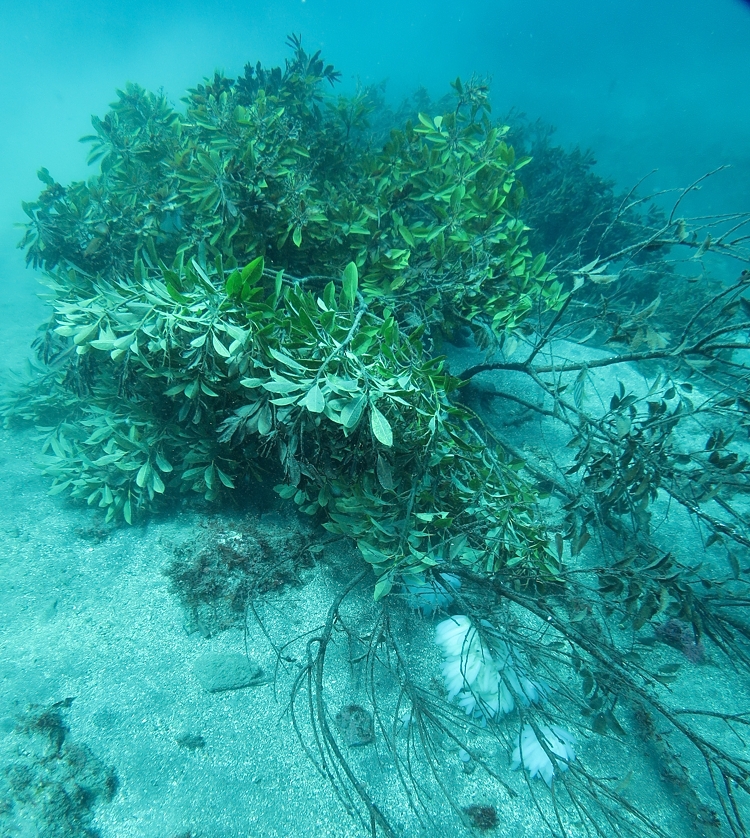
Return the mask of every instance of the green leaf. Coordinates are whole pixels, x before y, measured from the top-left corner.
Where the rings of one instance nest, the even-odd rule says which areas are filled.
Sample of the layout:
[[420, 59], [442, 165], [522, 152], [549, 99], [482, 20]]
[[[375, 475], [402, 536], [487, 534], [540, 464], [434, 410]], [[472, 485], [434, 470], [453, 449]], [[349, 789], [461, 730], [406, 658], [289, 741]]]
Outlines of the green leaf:
[[393, 584], [393, 579], [389, 574], [380, 578], [376, 584], [374, 590], [374, 599], [376, 602], [383, 598], [391, 591]]
[[283, 269], [277, 272], [275, 279], [274, 296], [274, 300], [278, 302], [279, 296], [280, 297], [283, 285]]
[[[288, 394], [302, 389], [302, 385], [298, 382], [292, 381], [278, 376], [275, 380], [263, 382], [262, 387], [269, 392], [284, 394]], [[251, 379], [243, 379], [242, 382], [245, 386], [251, 386], [244, 383]]]
[[322, 413], [325, 408], [325, 398], [320, 386], [316, 383], [307, 393], [301, 403], [304, 406], [312, 413]]
[[387, 460], [383, 456], [379, 454], [377, 460], [377, 465], [376, 470], [379, 482], [384, 489], [389, 490], [393, 490], [394, 484], [391, 467]]
[[242, 386], [246, 387], [251, 389], [256, 388], [263, 386], [266, 382], [266, 380], [260, 378], [254, 377], [252, 378], [243, 378], [240, 382]]
[[216, 466], [216, 471], [222, 484], [226, 487], [232, 489], [236, 487], [231, 477]]
[[454, 210], [458, 207], [463, 200], [466, 190], [464, 184], [460, 183], [453, 191], [451, 195], [450, 202], [450, 207]]
[[415, 248], [416, 244], [415, 240], [410, 230], [406, 227], [402, 225], [398, 228], [400, 234], [404, 240], [410, 247]]
[[241, 272], [241, 276], [243, 289], [251, 287], [257, 284], [262, 277], [264, 269], [264, 257], [260, 256], [255, 258], [244, 267]]
[[393, 446], [393, 435], [391, 427], [387, 419], [378, 409], [375, 405], [371, 405], [371, 428], [374, 435], [380, 443], [387, 447]]
[[76, 333], [73, 340], [74, 344], [78, 346], [85, 342], [88, 338], [98, 330], [98, 322], [84, 327]]
[[358, 286], [358, 271], [355, 262], [349, 262], [346, 267], [343, 273], [342, 284], [342, 304], [353, 307], [356, 297]]
[[92, 465], [100, 467], [116, 462], [124, 456], [124, 451], [119, 451], [119, 452], [102, 456], [93, 461]]
[[365, 561], [373, 565], [381, 565], [389, 561], [389, 556], [386, 555], [376, 547], [372, 545], [368, 542], [363, 540], [358, 540], [357, 545]]
[[246, 303], [254, 297], [261, 293], [262, 288], [258, 286], [255, 287], [248, 283], [243, 286], [240, 296], [241, 302]]
[[190, 267], [195, 275], [206, 290], [210, 293], [215, 290], [206, 273], [194, 257], [190, 263]]
[[56, 495], [62, 493], [65, 489], [69, 487], [72, 482], [72, 479], [70, 479], [60, 483], [55, 483], [49, 491], [49, 495]]
[[336, 291], [334, 283], [331, 280], [325, 287], [323, 293], [323, 302], [327, 309], [331, 311], [336, 311], [337, 307], [336, 304]]
[[269, 354], [280, 363], [289, 368], [299, 372], [306, 372], [305, 368], [298, 362], [287, 354], [272, 348], [269, 348]]
[[230, 358], [230, 353], [228, 350], [219, 339], [215, 333], [212, 333], [212, 341], [214, 349], [217, 353], [219, 355], [224, 358]]
[[132, 524], [132, 509], [130, 497], [128, 497], [125, 502], [123, 508], [123, 516], [125, 520], [128, 524]]
[[530, 273], [534, 276], [538, 276], [541, 272], [546, 262], [547, 255], [541, 252], [533, 261], [530, 269]]
[[296, 227], [293, 232], [292, 239], [296, 247], [300, 247], [302, 242], [302, 233], [300, 227]]
[[149, 462], [147, 460], [140, 468], [136, 476], [136, 483], [140, 489], [145, 486], [149, 476], [151, 472], [151, 467]]
[[165, 457], [161, 453], [157, 453], [155, 458], [157, 466], [163, 473], [169, 473], [173, 471], [173, 467]]
[[261, 436], [265, 436], [269, 434], [273, 427], [273, 417], [270, 406], [266, 403], [261, 408], [258, 414], [258, 432]]
[[241, 273], [236, 269], [228, 278], [225, 284], [225, 291], [228, 297], [236, 297], [241, 291], [243, 282]]
[[345, 404], [341, 410], [341, 422], [346, 430], [350, 430], [354, 429], [360, 420], [366, 403], [366, 398], [363, 394], [352, 399]]
[[190, 304], [192, 299], [182, 294], [172, 283], [168, 282], [166, 284], [166, 289], [169, 295], [174, 301], [184, 305]]

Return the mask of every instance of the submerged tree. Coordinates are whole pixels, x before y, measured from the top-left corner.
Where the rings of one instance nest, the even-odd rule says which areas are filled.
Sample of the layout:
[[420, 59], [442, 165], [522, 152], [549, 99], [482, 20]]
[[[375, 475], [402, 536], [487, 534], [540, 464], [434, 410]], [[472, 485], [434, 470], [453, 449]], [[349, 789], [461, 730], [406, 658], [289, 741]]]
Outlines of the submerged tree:
[[[255, 480], [279, 480], [276, 491], [335, 534], [353, 539], [365, 564], [331, 605], [326, 624], [310, 639], [289, 705], [303, 744], [349, 810], [374, 834], [396, 835], [389, 804], [349, 758], [326, 697], [326, 657], [342, 632], [365, 673], [376, 730], [414, 814], [425, 823], [438, 817], [437, 791], [467, 829], [493, 826], [492, 806], [463, 806], [454, 791], [455, 752], [463, 765], [485, 772], [499, 794], [516, 796], [485, 749], [494, 741], [528, 780], [528, 794], [551, 834], [665, 835], [685, 807], [706, 829], [744, 835], [750, 765], [741, 748], [747, 713], [673, 706], [668, 689], [680, 666], [664, 656], [665, 644], [697, 659], [708, 648], [746, 675], [750, 663], [745, 498], [748, 487], [743, 431], [748, 425], [748, 271], [724, 286], [702, 277], [698, 296], [676, 257], [683, 249], [696, 267], [714, 253], [748, 264], [746, 216], [691, 220], [678, 215], [687, 189], [668, 216], [641, 199], [598, 188], [589, 160], [546, 145], [554, 166], [530, 168], [506, 141], [509, 128], [491, 122], [487, 85], [476, 79], [454, 82], [452, 104], [441, 116], [420, 112], [378, 143], [387, 110], [370, 90], [332, 100], [323, 88], [339, 74], [291, 38], [292, 56], [283, 69], [248, 66], [238, 80], [218, 75], [188, 92], [184, 114], [159, 97], [130, 84], [89, 139], [101, 174], [64, 188], [42, 169], [43, 193], [25, 208], [30, 218], [22, 244], [32, 265], [44, 271], [54, 314], [37, 343], [40, 365], [29, 387], [6, 398], [5, 416], [33, 420], [46, 432], [42, 460], [56, 492], [66, 492], [129, 524], [175, 492], [194, 491], [217, 502]], [[678, 801], [664, 819], [627, 795], [628, 780], [576, 755], [575, 734], [600, 736], [612, 748], [626, 732], [655, 749]], [[706, 542], [726, 548], [727, 575], [711, 555], [702, 563], [659, 549], [652, 532], [653, 514], [666, 496], [689, 512]], [[406, 600], [420, 613], [436, 615], [447, 697], [407, 653], [394, 623]], [[519, 425], [534, 414], [566, 431], [571, 459], [548, 463], [518, 448]], [[565, 233], [548, 245], [557, 264], [531, 251], [525, 216], [549, 219], [549, 194], [557, 195]], [[627, 364], [645, 368], [642, 389], [623, 382], [596, 402], [597, 370]], [[456, 376], [440, 354], [451, 342], [470, 338], [488, 357]], [[375, 604], [367, 630], [354, 629], [346, 611], [364, 585], [374, 586]], [[672, 302], [641, 299], [655, 278], [670, 278]], [[567, 350], [585, 343], [597, 348], [570, 359]], [[691, 776], [702, 759], [707, 789]], [[479, 375], [503, 376], [482, 390]]]

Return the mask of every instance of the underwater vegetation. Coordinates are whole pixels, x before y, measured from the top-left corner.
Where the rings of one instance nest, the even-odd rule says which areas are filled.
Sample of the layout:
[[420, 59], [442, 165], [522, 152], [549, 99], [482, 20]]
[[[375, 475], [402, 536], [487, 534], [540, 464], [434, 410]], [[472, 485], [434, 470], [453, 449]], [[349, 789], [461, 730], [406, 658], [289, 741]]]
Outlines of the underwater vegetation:
[[[29, 264], [43, 272], [52, 315], [36, 342], [38, 364], [29, 383], [3, 398], [6, 421], [33, 421], [42, 433], [42, 464], [53, 488], [129, 525], [185, 492], [219, 505], [263, 480], [332, 535], [355, 542], [361, 563], [330, 604], [326, 621], [310, 638], [289, 701], [293, 723], [310, 758], [366, 833], [394, 836], [400, 820], [345, 747], [354, 719], [399, 779], [405, 809], [431, 830], [495, 828], [504, 802], [525, 794], [547, 834], [666, 836], [689, 814], [698, 834], [747, 836], [750, 761], [745, 744], [750, 717], [744, 710], [684, 706], [673, 691], [705, 657], [746, 681], [750, 668], [748, 474], [750, 290], [748, 214], [692, 219], [680, 213], [699, 181], [677, 194], [669, 209], [634, 192], [620, 196], [593, 171], [591, 157], [552, 146], [548, 133], [492, 121], [487, 83], [456, 80], [438, 112], [423, 94], [394, 113], [374, 88], [332, 97], [338, 73], [294, 38], [283, 69], [248, 65], [237, 80], [218, 74], [188, 92], [182, 108], [129, 84], [86, 140], [100, 173], [65, 187], [42, 168], [43, 192], [24, 208], [29, 218], [23, 242]], [[205, 631], [222, 630], [271, 587], [297, 580], [294, 561], [262, 576], [263, 545], [248, 532], [242, 545], [221, 535], [170, 568], [175, 585], [206, 573], [233, 601]], [[338, 708], [327, 700], [326, 654], [343, 635], [364, 667], [369, 705]], [[585, 743], [594, 738], [610, 753], [635, 752], [658, 761], [669, 804], [652, 808]], [[434, 616], [443, 677], [429, 679], [401, 642], [404, 616], [414, 624]], [[692, 524], [702, 555], [664, 547], [654, 524], [667, 510]], [[494, 798], [467, 805], [454, 791], [455, 752], [466, 773], [484, 774]], [[561, 434], [552, 459], [524, 441], [541, 420]], [[484, 356], [461, 373], [453, 372], [454, 345], [470, 343]], [[371, 588], [370, 610], [356, 621], [343, 616], [363, 587]], [[732, 263], [735, 281], [712, 279], [712, 259]], [[207, 600], [194, 588], [190, 607], [198, 624]], [[310, 562], [302, 535], [286, 554]]]

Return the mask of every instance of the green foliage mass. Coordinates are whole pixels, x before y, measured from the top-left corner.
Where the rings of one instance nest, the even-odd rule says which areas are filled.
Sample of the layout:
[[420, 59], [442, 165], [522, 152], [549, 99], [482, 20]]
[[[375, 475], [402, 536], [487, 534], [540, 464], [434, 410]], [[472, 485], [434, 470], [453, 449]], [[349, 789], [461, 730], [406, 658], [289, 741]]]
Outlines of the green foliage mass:
[[[543, 251], [558, 263], [571, 258], [578, 264], [585, 264], [602, 255], [625, 251], [663, 226], [666, 221], [665, 213], [649, 198], [639, 197], [635, 189], [619, 193], [614, 181], [603, 178], [595, 169], [596, 161], [593, 152], [576, 147], [567, 150], [553, 142], [555, 127], [538, 120], [532, 123], [522, 114], [511, 112], [505, 118], [510, 127], [507, 136], [517, 150], [532, 158], [523, 175], [523, 187], [527, 197], [524, 203], [524, 220], [531, 229], [530, 240], [533, 247]], [[664, 253], [663, 247], [652, 246], [636, 252], [630, 257], [638, 264], [659, 260]], [[658, 270], [665, 270], [662, 261]]]
[[104, 119], [95, 118], [90, 160], [101, 162], [101, 174], [63, 188], [43, 169], [44, 192], [24, 208], [30, 217], [23, 243], [30, 263], [45, 270], [54, 315], [39, 344], [43, 368], [37, 385], [11, 409], [45, 427], [44, 462], [55, 492], [66, 492], [129, 522], [174, 490], [195, 490], [212, 502], [261, 473], [270, 456], [277, 457], [285, 479], [276, 489], [312, 516], [322, 511], [328, 529], [353, 537], [379, 577], [376, 596], [388, 593], [397, 573], [422, 571], [446, 559], [490, 572], [506, 565], [554, 574], [556, 565], [533, 511], [535, 496], [500, 452], [487, 444], [469, 411], [454, 399], [459, 383], [432, 353], [442, 336], [469, 327], [482, 345], [496, 345], [516, 329], [534, 304], [559, 309], [566, 295], [527, 246], [527, 229], [517, 214], [520, 196], [515, 174], [525, 164], [502, 139], [507, 129], [491, 124], [484, 85], [455, 81], [453, 110], [393, 129], [384, 147], [375, 150], [366, 125], [372, 102], [365, 97], [326, 99], [322, 88], [338, 74], [292, 39], [293, 57], [282, 70], [248, 66], [237, 81], [218, 75], [188, 93], [185, 114], [172, 109], [165, 98], [129, 84]]

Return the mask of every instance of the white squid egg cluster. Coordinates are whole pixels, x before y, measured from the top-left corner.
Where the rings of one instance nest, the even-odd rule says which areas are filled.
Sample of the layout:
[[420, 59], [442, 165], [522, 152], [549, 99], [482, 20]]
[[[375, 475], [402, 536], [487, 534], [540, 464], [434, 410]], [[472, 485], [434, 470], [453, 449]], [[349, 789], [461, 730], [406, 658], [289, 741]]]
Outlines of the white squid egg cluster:
[[[531, 680], [519, 669], [509, 646], [502, 639], [493, 640], [491, 649], [481, 638], [478, 630], [466, 615], [456, 615], [437, 624], [435, 639], [443, 654], [442, 672], [449, 700], [456, 699], [466, 712], [485, 723], [513, 711], [517, 701], [526, 707], [541, 702], [546, 693], [545, 685]], [[518, 743], [512, 756], [512, 767], [516, 769], [522, 766], [529, 771], [531, 777], [541, 776], [549, 787], [555, 772], [555, 766], [537, 738], [531, 725], [525, 724], [519, 736]], [[567, 770], [567, 763], [575, 759], [575, 740], [572, 734], [560, 727], [541, 725], [539, 729], [549, 752], [560, 759], [556, 762], [561, 771]], [[496, 630], [483, 620], [483, 626], [491, 632]]]
[[449, 700], [456, 698], [467, 714], [488, 719], [509, 713], [514, 707], [516, 699], [526, 706], [539, 702], [543, 696], [544, 688], [531, 680], [513, 666], [510, 648], [500, 639], [494, 644], [492, 650], [482, 641], [477, 630], [467, 616], [459, 615], [440, 622], [436, 628], [436, 642], [443, 652], [442, 674], [445, 680]]
[[571, 733], [556, 725], [551, 726], [541, 725], [539, 730], [547, 748], [557, 759], [555, 766], [547, 753], [540, 743], [537, 735], [531, 725], [525, 723], [513, 753], [511, 766], [515, 771], [522, 766], [529, 772], [531, 778], [541, 776], [550, 788], [556, 766], [562, 773], [568, 769], [568, 763], [575, 760], [575, 738]]

